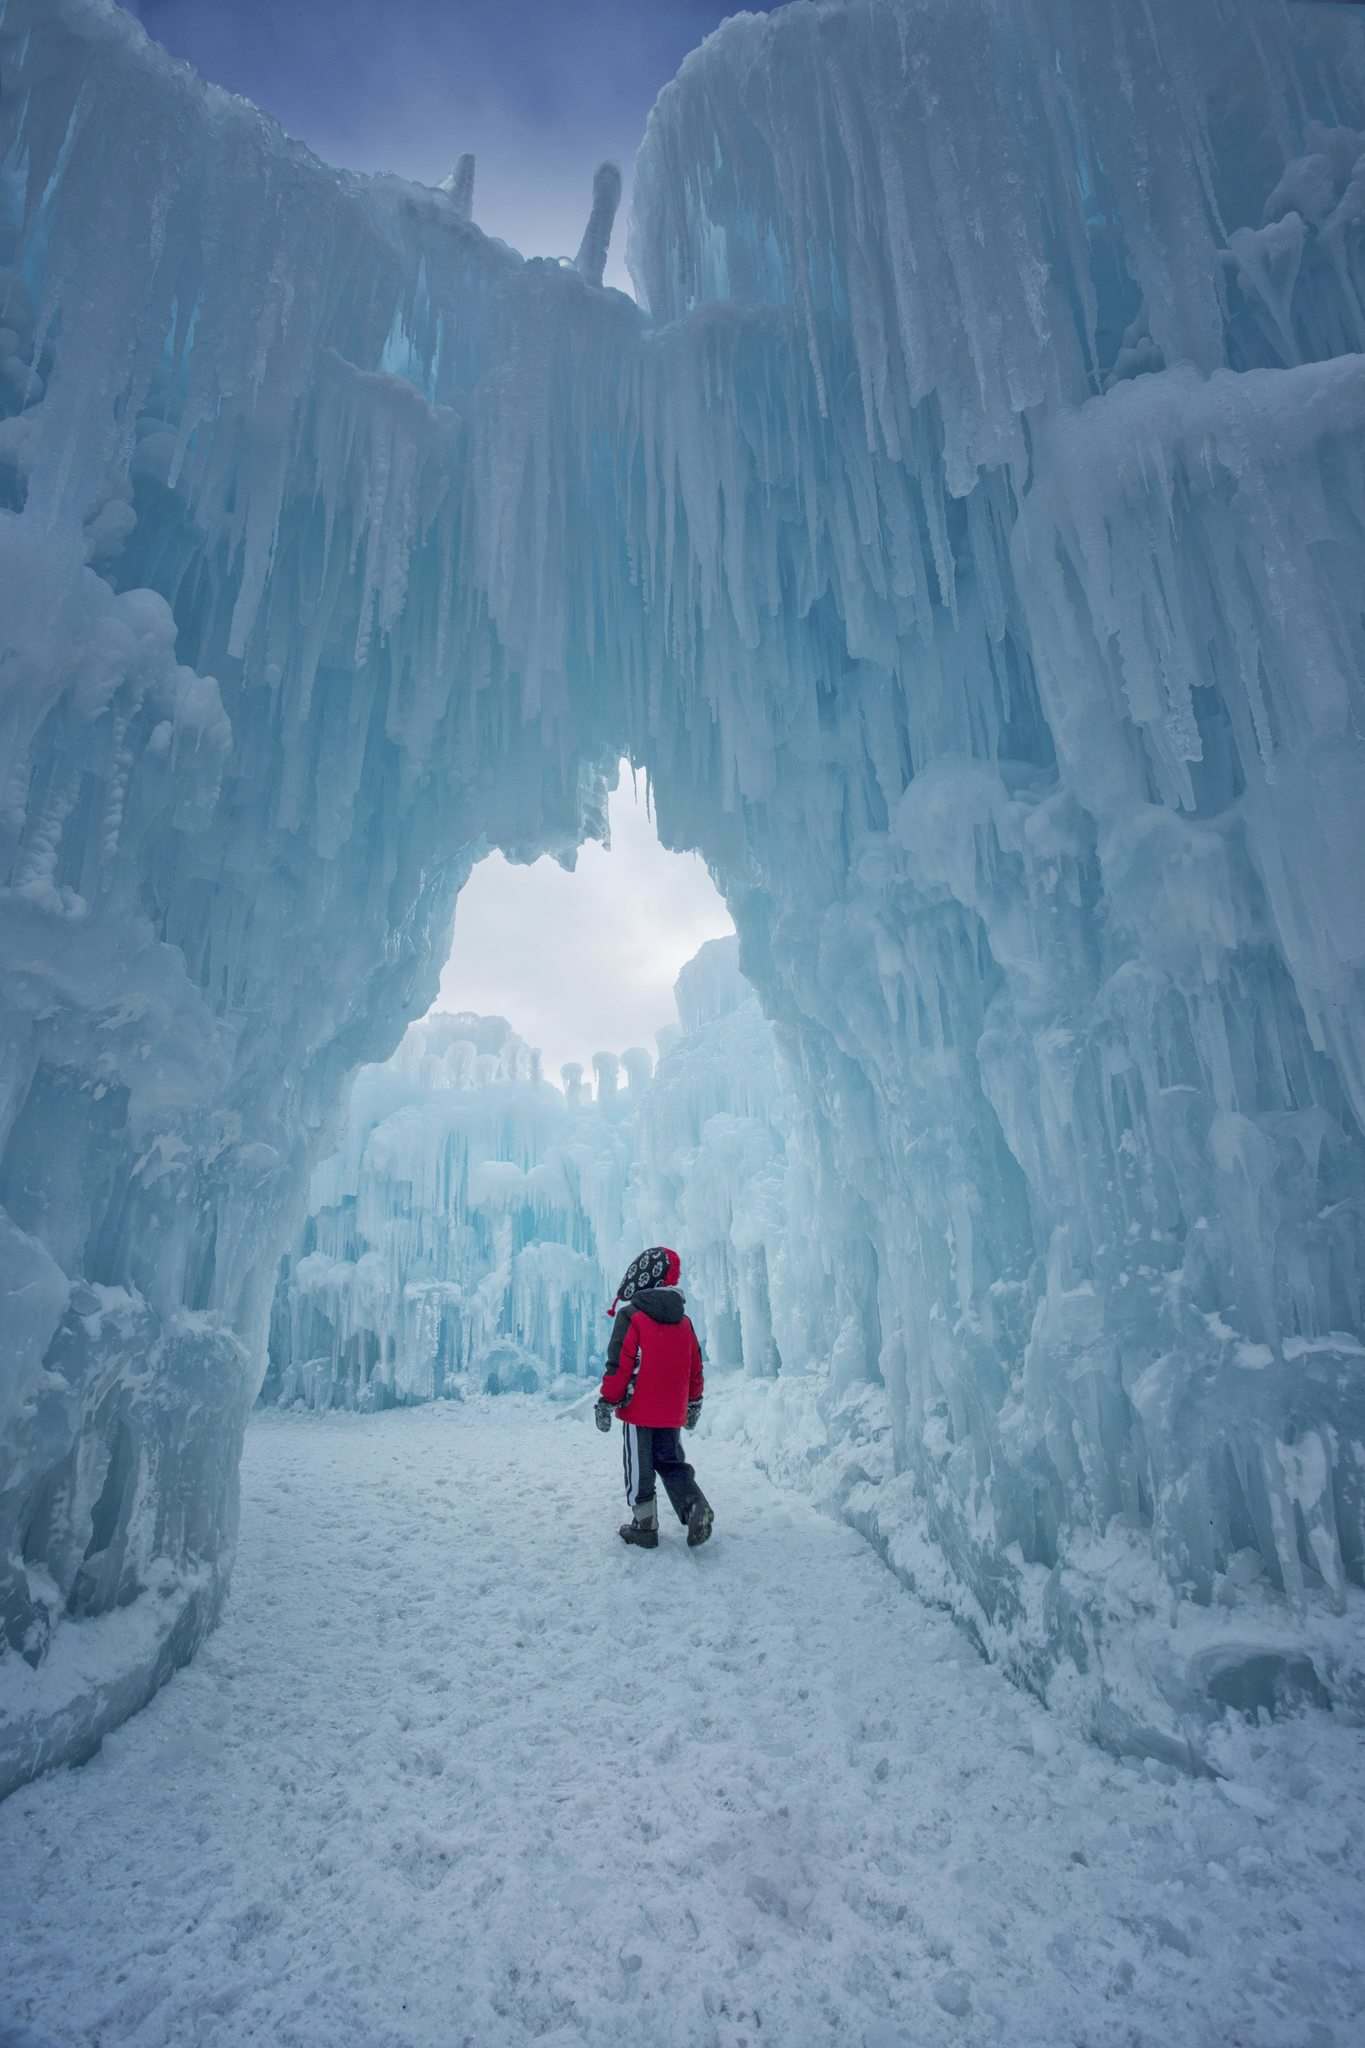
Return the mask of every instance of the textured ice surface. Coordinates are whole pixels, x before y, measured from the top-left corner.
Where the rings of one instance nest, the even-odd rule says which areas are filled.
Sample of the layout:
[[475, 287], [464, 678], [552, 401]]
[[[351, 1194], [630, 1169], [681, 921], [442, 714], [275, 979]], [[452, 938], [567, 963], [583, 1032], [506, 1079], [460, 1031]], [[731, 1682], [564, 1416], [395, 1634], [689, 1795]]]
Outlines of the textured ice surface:
[[600, 1358], [610, 1286], [599, 1231], [616, 1250], [629, 1161], [630, 1091], [616, 1100], [570, 1102], [540, 1075], [538, 1059], [502, 1020], [438, 1013], [411, 1028], [391, 1062], [362, 1069], [352, 1090], [342, 1145], [312, 1175], [308, 1219], [280, 1275], [272, 1324], [264, 1400], [373, 1408], [481, 1391], [538, 1391], [565, 1375], [581, 1376]]
[[[638, 167], [632, 261], [649, 309], [484, 238], [450, 194], [331, 173], [242, 103], [200, 86], [103, 0], [9, 0], [0, 19], [0, 664], [1, 1268], [7, 1348], [0, 1428], [0, 1591], [9, 1727], [0, 1781], [88, 1744], [210, 1621], [231, 1557], [237, 1436], [265, 1364], [271, 1289], [353, 1068], [386, 1057], [432, 996], [458, 884], [485, 848], [564, 854], [602, 823], [602, 776], [625, 753], [652, 773], [664, 841], [702, 850], [732, 905], [745, 964], [796, 1073], [799, 1165], [835, 1392], [879, 1381], [891, 1416], [891, 1472], [863, 1520], [1031, 1683], [1119, 1741], [1185, 1728], [1211, 1702], [1359, 1696], [1365, 1509], [1362, 1230], [1361, 589], [1365, 582], [1365, 61], [1356, 13], [1253, 0], [852, 0], [736, 19], [691, 58], [654, 113]], [[1215, 1678], [1189, 1647], [1190, 1614], [1246, 1616]], [[1165, 1631], [1163, 1653], [1132, 1678], [1122, 1652], [1138, 1623]]]
[[595, 1094], [575, 1069], [565, 1093], [542, 1079], [539, 1058], [502, 1020], [439, 1012], [412, 1026], [390, 1062], [361, 1069], [351, 1090], [341, 1145], [313, 1171], [308, 1216], [281, 1268], [272, 1315], [264, 1402], [378, 1408], [476, 1392], [575, 1392], [572, 1382], [599, 1376], [610, 1323], [603, 1311], [640, 1244], [664, 1240], [680, 1249], [691, 1311], [712, 1363], [769, 1375], [784, 1367], [774, 1328], [786, 1342], [785, 1369], [808, 1371], [830, 1350], [808, 1282], [790, 1288], [786, 1274], [798, 1218], [788, 1219], [788, 1189], [798, 1168], [774, 1034], [738, 969], [736, 940], [710, 942], [684, 971], [677, 988], [680, 1016], [657, 1068], [643, 1050], [598, 1057]]

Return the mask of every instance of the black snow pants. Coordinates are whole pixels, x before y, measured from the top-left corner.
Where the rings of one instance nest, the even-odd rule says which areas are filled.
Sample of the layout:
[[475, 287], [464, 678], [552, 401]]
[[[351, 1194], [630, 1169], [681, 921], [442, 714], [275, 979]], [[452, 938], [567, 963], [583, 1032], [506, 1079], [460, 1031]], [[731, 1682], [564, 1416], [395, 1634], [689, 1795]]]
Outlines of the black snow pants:
[[686, 1523], [692, 1506], [702, 1497], [693, 1469], [683, 1456], [679, 1428], [652, 1427], [623, 1423], [623, 1457], [627, 1504], [634, 1511], [656, 1501], [656, 1477], [661, 1480], [680, 1523]]

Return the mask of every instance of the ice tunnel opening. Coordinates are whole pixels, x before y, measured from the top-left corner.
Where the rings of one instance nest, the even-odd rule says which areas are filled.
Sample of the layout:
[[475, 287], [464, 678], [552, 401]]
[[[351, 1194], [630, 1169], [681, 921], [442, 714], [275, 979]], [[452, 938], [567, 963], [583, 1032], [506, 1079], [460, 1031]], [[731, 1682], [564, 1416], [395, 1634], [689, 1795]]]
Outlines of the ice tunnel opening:
[[546, 1078], [562, 1083], [567, 1066], [591, 1071], [594, 1054], [653, 1048], [659, 1034], [677, 1025], [674, 988], [679, 972], [706, 942], [734, 935], [734, 923], [713, 877], [699, 854], [666, 848], [660, 839], [648, 776], [623, 759], [605, 805], [600, 838], [586, 836], [568, 863], [549, 856], [514, 863], [494, 849], [475, 866], [457, 898], [451, 948], [433, 1009], [506, 1018], [517, 1034], [540, 1054]]
[[262, 1403], [371, 1409], [482, 1392], [543, 1393], [570, 1400], [599, 1372], [606, 1333], [601, 1311], [640, 1246], [665, 1241], [679, 1250], [693, 1318], [714, 1368], [770, 1378], [783, 1369], [810, 1369], [817, 1359], [795, 1354], [790, 1306], [772, 1295], [791, 1286], [796, 1078], [741, 966], [732, 918], [703, 860], [662, 846], [646, 780], [621, 762], [596, 827], [572, 859], [512, 863], [495, 851], [476, 863], [457, 900], [452, 943], [436, 1000], [386, 1062], [362, 1067], [352, 1081], [336, 1145], [313, 1170], [304, 1223], [282, 1261], [272, 1314]]

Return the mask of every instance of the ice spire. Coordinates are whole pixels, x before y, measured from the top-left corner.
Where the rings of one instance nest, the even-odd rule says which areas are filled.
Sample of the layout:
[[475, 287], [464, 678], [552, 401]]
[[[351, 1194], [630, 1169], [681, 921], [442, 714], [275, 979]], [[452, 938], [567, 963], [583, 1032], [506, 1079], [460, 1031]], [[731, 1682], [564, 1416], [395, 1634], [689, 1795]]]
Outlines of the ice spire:
[[621, 1064], [627, 1074], [630, 1093], [634, 1097], [642, 1097], [649, 1087], [653, 1071], [653, 1059], [648, 1051], [639, 1047], [631, 1047], [621, 1055]]
[[454, 168], [437, 188], [450, 196], [454, 210], [459, 218], [465, 221], [471, 220], [475, 177], [475, 156], [471, 153], [464, 153], [459, 158]]
[[593, 1057], [593, 1067], [596, 1079], [597, 1102], [604, 1105], [615, 1100], [619, 1090], [620, 1062], [617, 1056], [609, 1052], [596, 1052]]
[[569, 1102], [573, 1105], [579, 1104], [585, 1100], [584, 1069], [580, 1062], [570, 1062], [563, 1065], [561, 1069], [564, 1091]]
[[610, 161], [599, 166], [593, 181], [593, 206], [576, 259], [576, 268], [590, 283], [601, 286], [603, 280], [613, 227], [621, 195], [622, 182], [620, 168]]

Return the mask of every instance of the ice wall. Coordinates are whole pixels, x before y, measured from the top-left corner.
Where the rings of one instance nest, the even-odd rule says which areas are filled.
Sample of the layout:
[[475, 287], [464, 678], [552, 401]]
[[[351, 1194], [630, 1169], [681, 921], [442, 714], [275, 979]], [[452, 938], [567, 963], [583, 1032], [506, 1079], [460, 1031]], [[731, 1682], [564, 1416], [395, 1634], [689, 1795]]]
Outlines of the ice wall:
[[635, 1119], [633, 1172], [626, 1199], [627, 1239], [673, 1243], [682, 1256], [684, 1285], [713, 1375], [730, 1367], [756, 1377], [822, 1371], [830, 1355], [831, 1274], [809, 1227], [800, 1146], [804, 1135], [786, 1061], [752, 987], [740, 973], [738, 941], [729, 938], [708, 942], [682, 971], [675, 990], [680, 1027], [662, 1039], [658, 1066]]
[[263, 1400], [375, 1409], [477, 1391], [540, 1391], [564, 1376], [580, 1378], [600, 1366], [612, 1283], [606, 1257], [617, 1253], [633, 1148], [634, 1088], [613, 1099], [572, 1101], [540, 1076], [540, 1059], [503, 1020], [437, 1013], [411, 1027], [391, 1061], [361, 1069], [352, 1086], [340, 1145], [311, 1175], [306, 1221], [283, 1265], [276, 1291]]
[[894, 1412], [894, 1473], [864, 1523], [1028, 1681], [1118, 1742], [1190, 1744], [1211, 1701], [1359, 1691], [1362, 1573], [1360, 746], [1365, 65], [1354, 13], [1257, 0], [817, 0], [727, 24], [660, 99], [638, 165], [632, 260], [653, 320], [565, 263], [528, 263], [482, 236], [448, 194], [338, 175], [158, 54], [107, 0], [9, 0], [0, 19], [0, 490], [0, 960], [0, 1272], [8, 1329], [0, 1439], [0, 1591], [8, 1716], [0, 1781], [88, 1747], [209, 1625], [230, 1564], [236, 1441], [264, 1362], [270, 1289], [349, 1071], [388, 1054], [431, 997], [457, 885], [485, 846], [564, 852], [601, 821], [601, 768], [626, 751], [654, 775], [663, 838], [707, 855], [735, 912], [744, 963], [797, 1071], [809, 1191], [835, 1295], [832, 1382], [879, 1378]]
[[739, 971], [736, 940], [708, 943], [678, 981], [679, 1026], [669, 1033], [657, 1070], [646, 1052], [599, 1056], [596, 1094], [575, 1082], [566, 1093], [542, 1080], [539, 1057], [500, 1019], [436, 1013], [412, 1026], [390, 1061], [362, 1068], [352, 1084], [339, 1146], [313, 1170], [306, 1219], [282, 1265], [273, 1305], [263, 1402], [372, 1408], [486, 1391], [551, 1391], [599, 1375], [611, 1322], [603, 1314], [629, 1261], [644, 1243], [666, 1241], [680, 1249], [691, 1309], [712, 1365], [759, 1375], [818, 1371], [830, 1353], [820, 1308], [830, 1285], [819, 1258], [804, 1258], [803, 1211], [788, 1215], [796, 1159], [787, 1153], [795, 1112], [772, 1029]]
[[633, 263], [669, 351], [702, 350], [733, 401], [682, 417], [686, 379], [659, 395], [702, 556], [700, 670], [750, 678], [734, 758], [757, 901], [730, 879], [748, 969], [795, 1045], [816, 1130], [847, 1197], [845, 1254], [872, 1280], [877, 1366], [892, 1402], [896, 1479], [857, 1511], [898, 1564], [1052, 1700], [1069, 1699], [1105, 1738], [1189, 1756], [1214, 1702], [1361, 1696], [1361, 1127], [1362, 531], [1362, 46], [1359, 27], [1283, 7], [968, 6], [803, 8], [734, 23], [691, 59], [655, 111], [637, 172]]
[[544, 424], [605, 414], [604, 378], [641, 323], [633, 305], [552, 262], [531, 266], [475, 229], [448, 195], [330, 173], [245, 104], [202, 86], [104, 0], [14, 0], [0, 14], [0, 927], [0, 1266], [5, 1350], [0, 1398], [0, 1637], [4, 1650], [0, 1790], [49, 1759], [81, 1754], [191, 1651], [216, 1614], [231, 1563], [239, 1438], [262, 1374], [273, 1282], [349, 1073], [386, 1055], [435, 994], [459, 882], [486, 848], [566, 854], [604, 815], [597, 762], [622, 751], [586, 689], [570, 713], [568, 672], [600, 618], [565, 586], [560, 618], [512, 575], [561, 459], [573, 473], [590, 452]]

